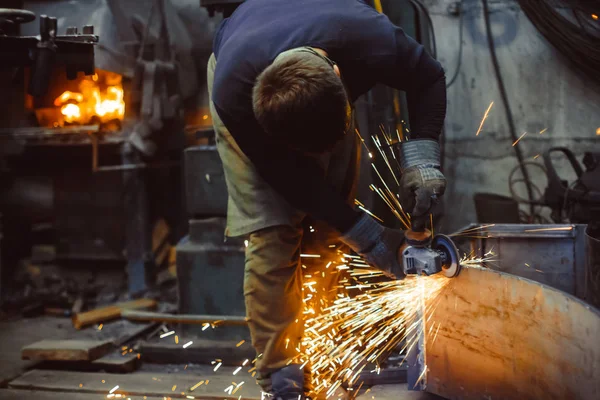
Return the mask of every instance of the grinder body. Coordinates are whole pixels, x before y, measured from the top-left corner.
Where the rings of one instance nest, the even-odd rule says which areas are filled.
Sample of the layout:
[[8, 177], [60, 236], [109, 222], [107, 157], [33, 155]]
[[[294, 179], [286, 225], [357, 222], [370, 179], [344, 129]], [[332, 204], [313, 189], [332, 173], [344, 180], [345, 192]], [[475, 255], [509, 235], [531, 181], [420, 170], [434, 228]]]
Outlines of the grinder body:
[[460, 271], [460, 259], [458, 251], [452, 240], [447, 236], [439, 234], [433, 237], [430, 230], [415, 231], [411, 228], [405, 232], [405, 243], [401, 250], [402, 263], [405, 275], [424, 275], [429, 276], [441, 272], [447, 277], [454, 277], [458, 275]]

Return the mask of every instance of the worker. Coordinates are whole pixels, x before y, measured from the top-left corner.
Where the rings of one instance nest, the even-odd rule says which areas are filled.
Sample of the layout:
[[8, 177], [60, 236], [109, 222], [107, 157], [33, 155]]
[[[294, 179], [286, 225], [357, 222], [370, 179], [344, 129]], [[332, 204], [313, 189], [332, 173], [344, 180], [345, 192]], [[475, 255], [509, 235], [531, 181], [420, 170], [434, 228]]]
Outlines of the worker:
[[414, 217], [428, 213], [434, 197], [443, 195], [446, 182], [441, 172], [438, 139], [444, 122], [446, 107], [445, 75], [441, 65], [428, 54], [422, 46], [362, 0], [245, 0], [230, 17], [223, 20], [216, 31], [208, 67], [208, 87], [217, 147], [224, 169], [229, 196], [226, 237], [247, 236], [244, 278], [245, 304], [252, 343], [259, 356], [256, 362], [258, 380], [264, 391], [284, 400], [296, 400], [309, 390], [308, 369], [294, 362], [303, 333], [302, 276], [300, 258], [303, 238], [310, 234], [303, 224], [308, 216], [329, 228], [335, 237], [325, 237], [322, 244], [328, 248], [334, 239], [343, 242], [373, 266], [402, 279], [402, 270], [397, 252], [403, 241], [403, 232], [385, 227], [365, 213], [355, 211], [353, 193], [356, 183], [359, 150], [353, 117], [353, 102], [378, 82], [406, 92], [412, 136], [400, 149], [402, 174], [400, 192], [403, 203]]

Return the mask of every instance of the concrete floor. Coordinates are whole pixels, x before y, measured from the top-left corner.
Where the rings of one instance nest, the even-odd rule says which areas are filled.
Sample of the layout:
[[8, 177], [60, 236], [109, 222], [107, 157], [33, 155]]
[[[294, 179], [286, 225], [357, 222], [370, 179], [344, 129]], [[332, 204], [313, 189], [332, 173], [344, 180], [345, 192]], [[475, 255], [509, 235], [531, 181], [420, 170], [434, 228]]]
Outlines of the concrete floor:
[[9, 381], [20, 375], [36, 363], [21, 359], [21, 347], [45, 339], [53, 339], [58, 340], [65, 339], [106, 340], [114, 338], [126, 333], [136, 325], [127, 321], [118, 321], [108, 324], [101, 330], [93, 328], [78, 331], [73, 327], [70, 319], [45, 316], [34, 318], [25, 318], [0, 322], [0, 387], [4, 386]]
[[[21, 360], [21, 347], [43, 339], [89, 339], [104, 340], [120, 336], [135, 325], [125, 321], [118, 321], [107, 325], [100, 331], [92, 327], [81, 331], [74, 330], [69, 319], [52, 317], [39, 317], [35, 318], [0, 322], [0, 388], [0, 400], [20, 398], [34, 398], [42, 400], [77, 400], [106, 398], [106, 393], [80, 392], [78, 384], [70, 387], [68, 383], [55, 387], [35, 390], [19, 384], [16, 378], [21, 377], [30, 369], [34, 368], [35, 363], [31, 361]], [[130, 374], [106, 375], [114, 379], [122, 379], [124, 383], [123, 387], [127, 389], [127, 382], [131, 382], [130, 388], [135, 381], [142, 381], [142, 388], [146, 387], [146, 381], [149, 389], [155, 381], [154, 376], [163, 376], [167, 388], [159, 388], [158, 392], [142, 392], [159, 399], [171, 395], [172, 386], [183, 388], [190, 386], [190, 380], [210, 373], [212, 382], [230, 381], [233, 367], [223, 368], [217, 373], [213, 372], [211, 366], [197, 366], [184, 369], [184, 366], [172, 365], [143, 364], [140, 370]], [[431, 394], [408, 391], [406, 384], [374, 386], [357, 397], [361, 400], [438, 400], [442, 398]], [[81, 382], [97, 377], [92, 373], [82, 372], [63, 373], [59, 371], [56, 376], [62, 376], [60, 373], [73, 379], [73, 373], [78, 383], [81, 376]], [[257, 388], [252, 386], [247, 394], [251, 397], [256, 397]], [[133, 393], [127, 396], [132, 399], [144, 398]], [[204, 398], [217, 398], [214, 394], [207, 394]], [[251, 377], [247, 377], [248, 384], [253, 385]], [[203, 394], [197, 393], [200, 399]], [[154, 398], [148, 395], [147, 400]]]
[[408, 384], [390, 384], [386, 385], [373, 386], [370, 391], [358, 396], [357, 400], [443, 400], [443, 398], [429, 393], [424, 392], [408, 391]]

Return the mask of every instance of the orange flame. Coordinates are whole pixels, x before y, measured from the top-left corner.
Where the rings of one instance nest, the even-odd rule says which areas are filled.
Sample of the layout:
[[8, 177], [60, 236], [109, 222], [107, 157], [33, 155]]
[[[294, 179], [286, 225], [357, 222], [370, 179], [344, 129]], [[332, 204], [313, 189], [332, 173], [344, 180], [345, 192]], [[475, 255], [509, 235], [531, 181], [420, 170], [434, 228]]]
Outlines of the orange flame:
[[107, 86], [105, 90], [101, 91], [101, 87], [98, 83], [98, 76], [95, 75], [91, 78], [87, 78], [82, 80], [79, 85], [80, 92], [65, 91], [55, 99], [54, 104], [61, 107], [60, 112], [64, 117], [64, 121], [68, 123], [79, 123], [83, 124], [90, 123], [95, 116], [102, 123], [115, 119], [124, 120], [125, 105], [123, 95], [123, 88], [121, 82], [110, 82], [114, 85]]

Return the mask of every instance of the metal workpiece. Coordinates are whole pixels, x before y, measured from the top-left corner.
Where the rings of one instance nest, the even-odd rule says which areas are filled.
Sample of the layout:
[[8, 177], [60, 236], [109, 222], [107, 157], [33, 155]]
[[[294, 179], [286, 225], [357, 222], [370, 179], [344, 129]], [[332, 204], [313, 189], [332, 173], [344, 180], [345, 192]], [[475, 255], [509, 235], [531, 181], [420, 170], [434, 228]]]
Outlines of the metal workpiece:
[[451, 280], [441, 294], [428, 324], [434, 324], [436, 333], [427, 337], [427, 391], [449, 399], [473, 400], [477, 399], [562, 400], [566, 399], [593, 400], [600, 398], [600, 311], [571, 295], [528, 279], [483, 268], [465, 267], [458, 278]]
[[451, 235], [452, 239], [457, 243], [462, 253], [471, 253], [480, 259], [488, 253], [491, 260], [490, 267], [503, 272], [527, 278], [553, 287], [583, 299], [585, 295], [586, 279], [586, 246], [585, 233], [586, 225], [574, 225], [568, 224], [556, 225], [510, 224], [492, 224], [488, 225], [471, 225]]

